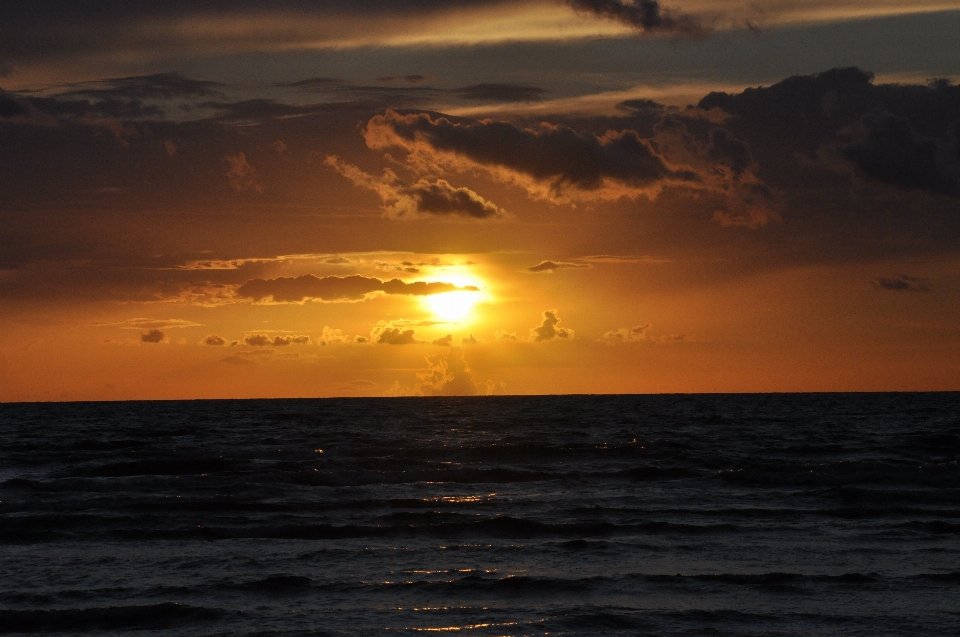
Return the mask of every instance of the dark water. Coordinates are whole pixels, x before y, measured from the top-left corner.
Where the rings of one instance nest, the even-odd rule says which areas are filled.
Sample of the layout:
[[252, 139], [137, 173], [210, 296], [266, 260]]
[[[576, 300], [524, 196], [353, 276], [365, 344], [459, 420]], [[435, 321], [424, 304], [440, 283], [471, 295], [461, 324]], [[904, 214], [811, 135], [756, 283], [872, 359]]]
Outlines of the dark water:
[[0, 405], [0, 633], [30, 632], [205, 635], [361, 635], [439, 632], [485, 635], [960, 635], [960, 394], [810, 395], [443, 398]]

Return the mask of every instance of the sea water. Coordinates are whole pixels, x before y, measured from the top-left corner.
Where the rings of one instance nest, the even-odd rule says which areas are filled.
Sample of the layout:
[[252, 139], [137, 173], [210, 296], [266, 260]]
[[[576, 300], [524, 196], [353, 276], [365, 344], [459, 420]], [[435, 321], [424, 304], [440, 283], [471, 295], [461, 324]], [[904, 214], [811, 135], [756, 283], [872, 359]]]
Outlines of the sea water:
[[960, 393], [925, 394], [671, 395], [140, 402], [0, 405], [0, 633], [148, 635], [368, 635], [442, 633], [470, 635], [960, 635]]

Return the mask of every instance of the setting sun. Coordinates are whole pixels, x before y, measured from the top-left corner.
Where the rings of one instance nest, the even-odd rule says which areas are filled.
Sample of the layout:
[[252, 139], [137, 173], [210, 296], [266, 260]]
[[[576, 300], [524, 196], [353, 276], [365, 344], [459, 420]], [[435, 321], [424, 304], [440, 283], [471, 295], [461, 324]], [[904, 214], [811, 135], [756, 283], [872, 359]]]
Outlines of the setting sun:
[[426, 303], [432, 313], [437, 317], [446, 321], [458, 322], [464, 320], [470, 313], [477, 300], [478, 292], [450, 292], [426, 297]]

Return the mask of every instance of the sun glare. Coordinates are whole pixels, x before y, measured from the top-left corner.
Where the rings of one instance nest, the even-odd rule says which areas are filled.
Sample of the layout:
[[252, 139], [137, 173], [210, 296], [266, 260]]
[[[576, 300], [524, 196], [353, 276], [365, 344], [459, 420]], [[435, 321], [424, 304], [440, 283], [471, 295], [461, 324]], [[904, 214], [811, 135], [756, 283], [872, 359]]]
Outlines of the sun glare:
[[445, 321], [460, 322], [468, 316], [476, 302], [478, 294], [474, 292], [448, 292], [429, 296], [426, 301], [431, 312], [437, 317]]

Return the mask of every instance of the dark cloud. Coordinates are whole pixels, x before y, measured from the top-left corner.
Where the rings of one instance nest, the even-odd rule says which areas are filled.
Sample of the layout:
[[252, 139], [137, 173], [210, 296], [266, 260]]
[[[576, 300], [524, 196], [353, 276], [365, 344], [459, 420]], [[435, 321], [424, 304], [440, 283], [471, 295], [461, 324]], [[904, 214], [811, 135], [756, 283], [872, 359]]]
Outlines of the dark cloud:
[[587, 264], [583, 264], [568, 262], [560, 262], [545, 260], [533, 266], [528, 267], [527, 270], [531, 272], [551, 272], [557, 269], [580, 268], [586, 268], [591, 267]]
[[[296, 43], [306, 45], [317, 38], [335, 36], [336, 32], [326, 28], [327, 21], [336, 17], [385, 20], [399, 16], [407, 17], [449, 11], [456, 8], [486, 7], [507, 4], [505, 0], [373, 0], [362, 2], [342, 0], [169, 0], [162, 2], [128, 2], [124, 0], [91, 0], [81, 3], [64, 0], [37, 0], [27, 3], [0, 3], [0, 58], [9, 62], [40, 59], [52, 56], [135, 49], [173, 54], [196, 50], [204, 42], [211, 52], [234, 49], [244, 42], [249, 50], [251, 41], [265, 47]], [[281, 35], [272, 32], [270, 16], [295, 20], [301, 29], [288, 27], [288, 33]], [[201, 23], [205, 28], [191, 32], [182, 26]], [[255, 29], [259, 21], [265, 26], [262, 30]], [[240, 21], [246, 28], [236, 28]], [[260, 18], [251, 21], [251, 14]]]
[[296, 88], [310, 90], [326, 90], [332, 88], [341, 88], [350, 84], [343, 79], [328, 77], [315, 77], [291, 82], [287, 82], [275, 83], [274, 86], [284, 88]]
[[201, 343], [208, 346], [224, 346], [226, 343], [225, 339], [217, 335], [212, 334], [205, 336]]
[[[957, 133], [960, 122], [960, 87], [945, 81], [932, 82], [928, 85], [873, 84], [873, 74], [857, 68], [837, 68], [814, 75], [792, 77], [771, 86], [747, 89], [740, 94], [710, 93], [698, 105], [704, 109], [719, 108], [735, 117], [726, 125], [741, 137], [763, 139], [768, 150], [785, 155], [801, 153], [814, 158], [825, 148], [834, 148], [867, 178], [899, 187], [955, 197], [960, 193], [960, 160]], [[724, 139], [727, 154], [739, 152]]]
[[27, 115], [27, 109], [20, 101], [13, 96], [1, 90], [0, 91], [0, 118], [7, 118], [22, 117]]
[[415, 331], [411, 329], [404, 329], [397, 327], [380, 326], [375, 328], [371, 335], [375, 342], [379, 344], [396, 345], [405, 345], [416, 344], [420, 342], [415, 337]]
[[153, 343], [153, 344], [162, 342], [166, 339], [166, 334], [162, 331], [158, 329], [152, 329], [145, 333], [141, 333], [141, 342], [146, 343]]
[[401, 83], [406, 86], [390, 86], [357, 84], [341, 79], [326, 77], [309, 78], [293, 82], [278, 83], [274, 85], [281, 88], [293, 88], [314, 93], [335, 96], [339, 99], [386, 102], [398, 106], [419, 104], [427, 100], [452, 97], [464, 100], [482, 102], [532, 102], [541, 100], [545, 91], [541, 87], [525, 84], [497, 83], [484, 83], [449, 89], [443, 89], [419, 85], [431, 78], [424, 75], [410, 75], [408, 76], [386, 76], [377, 78], [377, 82], [389, 84]]
[[616, 104], [616, 108], [620, 110], [634, 112], [646, 112], [651, 111], [658, 112], [666, 110], [667, 107], [652, 100], [639, 98], [622, 101]]
[[501, 219], [508, 216], [507, 212], [468, 188], [452, 186], [447, 180], [439, 179], [432, 181], [423, 178], [411, 185], [403, 184], [392, 170], [385, 170], [383, 176], [378, 178], [342, 161], [337, 156], [328, 156], [325, 163], [358, 186], [371, 190], [379, 195], [384, 203], [384, 216], [394, 219], [412, 219], [428, 216], [451, 216], [475, 219]]
[[433, 150], [461, 155], [478, 164], [504, 167], [543, 181], [550, 181], [554, 190], [559, 191], [568, 186], [583, 190], [596, 190], [602, 187], [605, 179], [611, 179], [628, 185], [647, 186], [666, 180], [694, 182], [699, 179], [693, 172], [671, 168], [650, 143], [631, 130], [609, 131], [601, 136], [563, 126], [543, 125], [536, 128], [524, 128], [508, 122], [487, 120], [483, 121], [455, 120], [445, 117], [434, 117], [427, 113], [403, 114], [390, 111], [370, 120], [365, 131], [367, 143], [373, 148], [404, 147], [411, 150], [424, 145]]
[[[44, 96], [25, 94], [19, 97], [21, 111], [26, 114], [25, 104], [39, 113], [62, 117], [78, 118], [88, 116], [94, 116], [127, 119], [161, 119], [166, 116], [171, 103], [178, 102], [182, 105], [183, 100], [225, 96], [217, 89], [224, 87], [221, 83], [187, 78], [172, 72], [152, 75], [116, 78], [65, 85], [52, 95]], [[0, 116], [3, 116], [3, 96], [0, 92]]]
[[461, 338], [461, 344], [466, 345], [471, 345], [476, 344], [479, 342], [471, 332], [469, 335]]
[[880, 289], [898, 292], [925, 292], [929, 291], [929, 287], [925, 278], [917, 277], [903, 274], [899, 274], [892, 277], [880, 277], [874, 280], [874, 284]]
[[559, 327], [560, 319], [556, 310], [548, 310], [543, 312], [541, 324], [530, 329], [530, 338], [536, 342], [558, 339], [571, 339], [575, 336], [573, 330], [563, 327]]
[[310, 274], [294, 277], [283, 277], [275, 279], [253, 279], [240, 286], [235, 292], [238, 297], [261, 301], [269, 299], [276, 303], [298, 303], [310, 299], [327, 301], [350, 300], [359, 300], [372, 293], [379, 292], [394, 294], [422, 296], [454, 291], [477, 291], [477, 287], [469, 286], [459, 287], [451, 283], [422, 281], [407, 283], [399, 279], [394, 279], [386, 281], [355, 275], [344, 277], [332, 276], [320, 277]]
[[[309, 78], [295, 82], [279, 83], [274, 85], [281, 88], [292, 88], [326, 97], [342, 107], [346, 103], [374, 105], [379, 104], [385, 107], [392, 105], [396, 107], [413, 107], [449, 94], [449, 91], [426, 86], [418, 86], [427, 76], [407, 76], [411, 78], [422, 77], [422, 80], [415, 81], [404, 78], [394, 78], [390, 81], [403, 80], [405, 86], [390, 86], [357, 84], [341, 79], [325, 77]], [[323, 107], [316, 105], [301, 108], [316, 110]], [[282, 106], [273, 101], [272, 108], [279, 110]], [[378, 81], [385, 82], [390, 78], [378, 78]], [[270, 100], [260, 100], [266, 102]]]
[[869, 176], [882, 182], [910, 189], [926, 190], [954, 197], [960, 195], [960, 163], [954, 154], [947, 139], [939, 140], [916, 134], [908, 119], [890, 114], [877, 116], [867, 115], [862, 122], [866, 132], [860, 140], [842, 148], [843, 153]]
[[656, 0], [567, 0], [576, 10], [591, 13], [626, 24], [637, 29], [642, 33], [661, 34], [673, 34], [697, 37], [702, 37], [710, 32], [695, 16], [663, 8]]
[[740, 176], [754, 163], [747, 144], [741, 140], [734, 138], [730, 132], [723, 128], [712, 128], [709, 133], [709, 144], [706, 149], [706, 155], [713, 160], [729, 167], [735, 176]]
[[271, 345], [271, 339], [266, 334], [253, 334], [245, 337], [243, 342], [249, 346], [258, 347], [266, 347]]
[[451, 186], [446, 180], [440, 179], [434, 182], [422, 180], [406, 188], [402, 192], [412, 198], [416, 204], [416, 212], [429, 215], [451, 215], [471, 217], [477, 219], [483, 219], [505, 215], [504, 211], [494, 204], [484, 199], [468, 188], [462, 187], [458, 188]]
[[189, 97], [205, 97], [224, 96], [222, 90], [226, 86], [219, 82], [191, 79], [175, 73], [160, 73], [149, 75], [117, 78], [71, 85], [68, 90], [60, 92], [61, 96], [79, 96], [97, 99], [114, 99], [121, 98], [143, 100], [147, 99], [166, 100]]
[[536, 86], [498, 83], [483, 83], [455, 89], [452, 92], [459, 97], [467, 100], [491, 102], [531, 102], [541, 100], [545, 91], [541, 88]]
[[453, 342], [453, 338], [452, 334], [448, 334], [444, 336], [433, 341], [432, 342], [433, 345], [443, 346], [446, 347], [451, 346]]
[[431, 78], [431, 76], [419, 74], [410, 74], [412, 75], [398, 76], [382, 76], [375, 79], [379, 82], [388, 83], [398, 82], [401, 81], [410, 84], [419, 84], [424, 82]]

